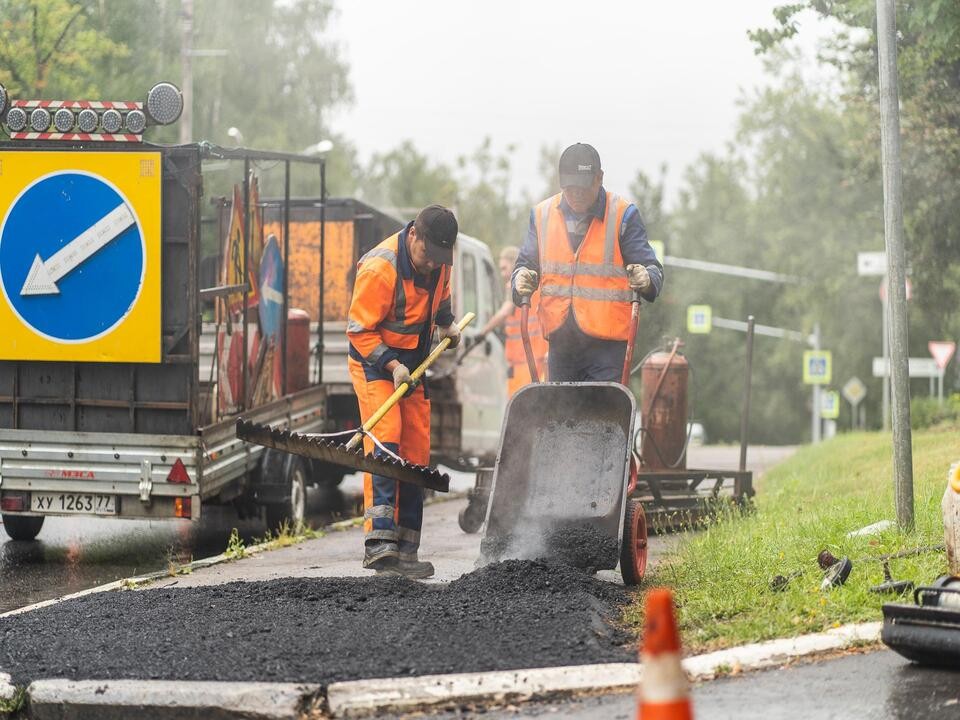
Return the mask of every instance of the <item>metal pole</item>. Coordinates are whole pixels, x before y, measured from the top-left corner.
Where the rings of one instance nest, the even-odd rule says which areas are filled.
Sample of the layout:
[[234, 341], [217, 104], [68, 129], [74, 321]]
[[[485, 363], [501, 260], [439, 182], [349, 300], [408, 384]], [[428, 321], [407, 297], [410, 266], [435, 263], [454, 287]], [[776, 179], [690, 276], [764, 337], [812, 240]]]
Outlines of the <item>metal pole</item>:
[[944, 374], [944, 370], [940, 369], [938, 377], [938, 404], [942, 407], [944, 400], [943, 392]]
[[179, 124], [179, 139], [181, 144], [191, 143], [193, 133], [192, 120], [193, 90], [192, 55], [193, 24], [194, 4], [193, 0], [181, 0], [182, 33], [181, 38], [181, 58], [183, 107]]
[[[890, 384], [891, 370], [889, 344], [889, 326], [888, 303], [886, 292], [884, 292], [881, 299], [882, 313], [882, 355], [886, 369], [882, 381], [882, 427], [885, 432], [890, 430]], [[888, 277], [885, 273], [883, 280], [885, 291], [888, 285]]]
[[242, 360], [240, 390], [241, 397], [237, 410], [246, 410], [248, 398], [247, 388], [248, 384], [248, 357], [249, 341], [248, 314], [247, 309], [250, 285], [248, 281], [249, 277], [248, 263], [249, 259], [250, 241], [250, 158], [244, 158], [243, 200], [243, 246], [242, 265], [244, 289], [242, 297]]
[[320, 230], [320, 261], [318, 331], [318, 360], [317, 381], [320, 385], [323, 381], [324, 328], [325, 251], [325, 221], [326, 199], [326, 164], [325, 160], [320, 164], [321, 198], [320, 219], [321, 223]]
[[747, 320], [746, 366], [745, 373], [743, 402], [740, 423], [740, 446], [739, 469], [743, 473], [746, 469], [746, 462], [748, 442], [748, 431], [751, 395], [752, 364], [754, 331], [754, 316], [750, 315]]
[[285, 160], [284, 189], [283, 224], [283, 291], [281, 339], [281, 394], [285, 396], [287, 392], [287, 364], [289, 297], [289, 264], [290, 244], [289, 221], [290, 195], [290, 173], [291, 169], [290, 160]]
[[[819, 443], [821, 439], [821, 389], [819, 384], [812, 384], [812, 410], [811, 431], [812, 443]], [[813, 333], [813, 344], [814, 350], [820, 350], [820, 328], [819, 323], [815, 323]]]
[[884, 200], [884, 225], [888, 272], [887, 296], [890, 307], [891, 393], [894, 455], [893, 460], [897, 521], [901, 529], [912, 530], [914, 525], [913, 484], [908, 363], [908, 338], [905, 263], [905, 245], [902, 206], [901, 168], [895, 0], [877, 0], [877, 20]]

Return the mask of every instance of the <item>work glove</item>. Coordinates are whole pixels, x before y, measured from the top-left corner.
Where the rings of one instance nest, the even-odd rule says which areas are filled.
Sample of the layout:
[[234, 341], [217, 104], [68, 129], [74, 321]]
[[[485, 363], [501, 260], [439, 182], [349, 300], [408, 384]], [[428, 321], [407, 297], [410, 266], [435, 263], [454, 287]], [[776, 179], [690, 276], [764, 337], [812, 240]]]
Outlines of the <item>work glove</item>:
[[647, 268], [640, 264], [629, 264], [625, 269], [627, 273], [630, 287], [634, 290], [642, 293], [649, 289], [651, 285], [651, 281]]
[[407, 383], [411, 392], [416, 387], [417, 383], [412, 378], [409, 369], [401, 363], [396, 366], [392, 372], [394, 385], [395, 390], [399, 388], [402, 383]]
[[461, 334], [459, 327], [454, 323], [452, 323], [448, 326], [438, 328], [438, 337], [440, 341], [450, 337], [451, 341], [447, 349], [450, 350], [454, 349], [460, 344]]
[[538, 286], [539, 280], [537, 272], [527, 268], [520, 268], [517, 272], [515, 278], [515, 288], [518, 294], [524, 297], [528, 297], [534, 293]]

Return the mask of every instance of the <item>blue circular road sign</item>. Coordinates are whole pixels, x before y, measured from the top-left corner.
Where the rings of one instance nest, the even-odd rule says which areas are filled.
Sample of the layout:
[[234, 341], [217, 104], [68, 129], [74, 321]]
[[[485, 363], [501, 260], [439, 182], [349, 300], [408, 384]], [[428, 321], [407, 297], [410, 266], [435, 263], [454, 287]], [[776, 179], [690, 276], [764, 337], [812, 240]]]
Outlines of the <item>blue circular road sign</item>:
[[117, 326], [134, 305], [143, 284], [145, 265], [145, 246], [141, 227], [132, 206], [110, 182], [94, 174], [71, 170], [49, 174], [33, 182], [17, 197], [0, 226], [0, 285], [10, 305], [22, 321], [34, 331], [51, 340], [66, 343], [84, 342], [102, 336]]

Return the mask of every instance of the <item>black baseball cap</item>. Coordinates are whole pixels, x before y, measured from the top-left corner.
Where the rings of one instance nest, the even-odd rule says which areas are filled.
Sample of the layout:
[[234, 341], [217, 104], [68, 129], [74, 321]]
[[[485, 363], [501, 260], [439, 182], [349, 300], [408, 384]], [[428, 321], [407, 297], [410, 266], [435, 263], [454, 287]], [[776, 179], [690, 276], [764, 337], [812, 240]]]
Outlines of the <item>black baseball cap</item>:
[[599, 154], [593, 146], [583, 143], [576, 143], [566, 148], [561, 155], [559, 162], [559, 178], [561, 188], [569, 186], [589, 187], [593, 182], [596, 175], [601, 170], [601, 166]]
[[424, 237], [427, 256], [434, 262], [447, 265], [453, 265], [453, 251], [458, 233], [458, 223], [452, 211], [440, 205], [435, 204], [422, 209], [415, 220], [415, 226], [419, 235]]

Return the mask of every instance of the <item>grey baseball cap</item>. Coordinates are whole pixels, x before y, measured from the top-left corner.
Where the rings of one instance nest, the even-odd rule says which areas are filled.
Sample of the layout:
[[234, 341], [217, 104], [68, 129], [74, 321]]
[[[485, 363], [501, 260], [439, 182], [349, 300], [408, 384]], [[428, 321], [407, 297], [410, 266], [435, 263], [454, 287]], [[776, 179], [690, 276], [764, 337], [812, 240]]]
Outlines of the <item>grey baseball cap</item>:
[[559, 162], [559, 178], [561, 187], [575, 186], [588, 187], [592, 184], [596, 175], [601, 170], [601, 166], [599, 154], [593, 146], [583, 143], [577, 143], [566, 148], [561, 155]]

